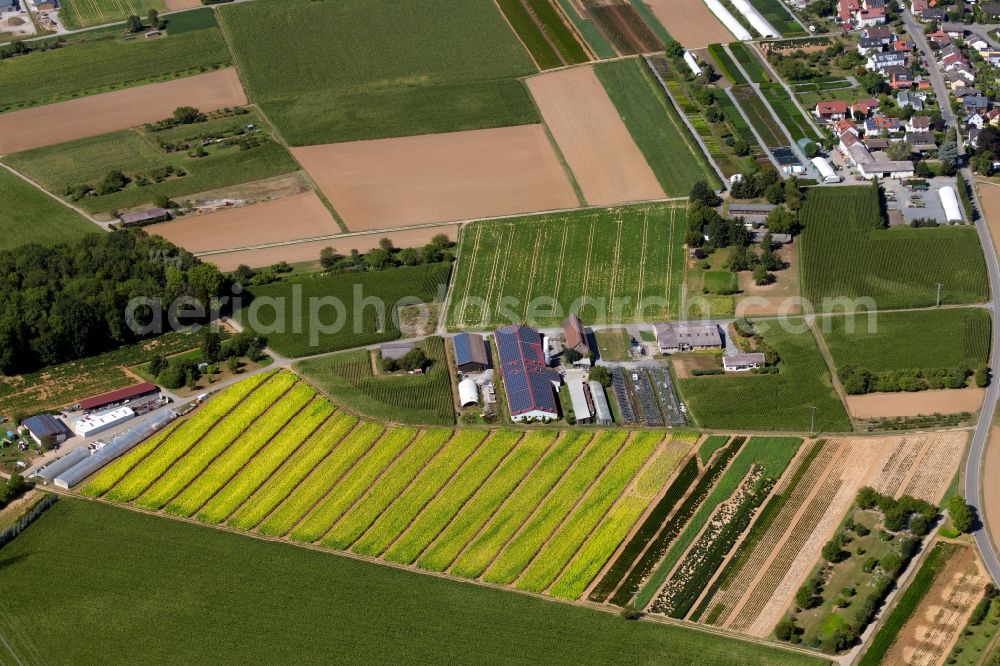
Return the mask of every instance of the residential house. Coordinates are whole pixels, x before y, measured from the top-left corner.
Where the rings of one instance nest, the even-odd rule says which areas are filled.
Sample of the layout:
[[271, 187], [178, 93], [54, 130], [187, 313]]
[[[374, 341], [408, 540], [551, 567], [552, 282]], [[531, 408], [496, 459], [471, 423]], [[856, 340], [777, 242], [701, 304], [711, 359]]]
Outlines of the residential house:
[[908, 40], [898, 40], [893, 43], [893, 51], [900, 53], [910, 53], [913, 49], [913, 43]]
[[867, 27], [861, 31], [861, 36], [864, 38], [879, 40], [881, 44], [887, 46], [896, 40], [896, 36], [891, 27], [887, 26], [876, 26], [874, 27]]
[[1000, 125], [1000, 108], [994, 108], [986, 114], [987, 121], [990, 125], [995, 127]]
[[748, 372], [754, 369], [766, 366], [766, 358], [765, 354], [759, 352], [728, 355], [723, 357], [723, 367], [725, 372]]
[[814, 110], [815, 115], [821, 119], [829, 121], [835, 121], [844, 119], [847, 115], [848, 111], [848, 103], [843, 100], [834, 100], [832, 101], [823, 101], [818, 103]]
[[969, 127], [973, 127], [980, 131], [986, 124], [986, 119], [985, 114], [976, 112], [969, 114], [965, 119], [965, 125]]
[[879, 53], [874, 53], [867, 59], [866, 68], [871, 71], [879, 71], [885, 74], [886, 68], [896, 66], [902, 67], [906, 65], [907, 57], [906, 53], [888, 52], [883, 52]]
[[901, 66], [889, 66], [882, 72], [887, 78], [891, 87], [895, 90], [912, 88], [915, 84], [912, 76], [906, 68]]
[[855, 13], [854, 20], [858, 27], [869, 27], [876, 26], [886, 23], [886, 17], [884, 0], [865, 0], [864, 5], [861, 10]]
[[988, 110], [989, 104], [989, 99], [983, 95], [970, 95], [962, 97], [962, 104], [965, 111], [969, 113], [984, 113]]
[[933, 132], [928, 131], [908, 131], [905, 135], [905, 141], [910, 144], [915, 151], [924, 152], [937, 150], [937, 146]]
[[977, 51], [982, 52], [986, 50], [990, 47], [989, 43], [983, 38], [979, 36], [973, 36], [966, 43]]
[[929, 8], [929, 4], [928, 0], [912, 0], [910, 4], [910, 11], [914, 16], [918, 16], [925, 10]]
[[984, 15], [995, 19], [1000, 17], [1000, 3], [981, 3], [980, 8]]
[[906, 122], [906, 131], [911, 132], [917, 132], [930, 131], [931, 125], [931, 118], [927, 116], [922, 116], [914, 115]]
[[869, 163], [875, 160], [866, 146], [859, 138], [856, 131], [845, 131], [840, 136], [840, 140], [838, 148], [848, 162], [853, 166], [857, 167], [865, 163]]
[[923, 110], [923, 103], [921, 99], [908, 90], [900, 90], [896, 96], [898, 107], [903, 108], [909, 106], [918, 111]]
[[949, 22], [946, 21], [941, 23], [940, 28], [952, 38], [963, 38], [965, 31], [965, 25], [961, 23]]
[[865, 124], [866, 135], [883, 135], [897, 133], [903, 131], [903, 122], [897, 118], [880, 115], [877, 115], [870, 118], [866, 119]]
[[867, 117], [879, 109], [879, 100], [872, 98], [871, 98], [857, 100], [851, 107], [852, 114], [855, 118], [859, 116]]
[[973, 148], [978, 148], [979, 136], [981, 131], [981, 127], [971, 126], [965, 134], [965, 144]]
[[870, 151], [883, 151], [887, 149], [890, 143], [889, 139], [879, 136], [866, 136], [863, 140], [865, 147]]
[[951, 38], [941, 29], [926, 35], [928, 41], [940, 47], [944, 47], [951, 44]]
[[948, 16], [943, 8], [935, 7], [931, 7], [922, 11], [920, 15], [920, 19], [925, 22], [934, 21], [941, 21]]
[[865, 56], [875, 52], [882, 52], [884, 45], [882, 41], [874, 38], [860, 37], [857, 46], [857, 51], [860, 55]]
[[565, 348], [574, 350], [579, 353], [582, 357], [587, 358], [591, 352], [591, 348], [582, 322], [576, 314], [570, 314], [563, 323], [565, 339]]

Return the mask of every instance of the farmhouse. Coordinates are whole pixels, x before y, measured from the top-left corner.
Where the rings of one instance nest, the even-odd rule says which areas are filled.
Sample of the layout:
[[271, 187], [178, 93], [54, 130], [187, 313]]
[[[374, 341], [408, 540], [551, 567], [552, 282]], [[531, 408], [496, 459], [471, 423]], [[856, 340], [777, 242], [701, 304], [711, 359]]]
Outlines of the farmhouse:
[[27, 430], [31, 438], [40, 445], [43, 443], [43, 439], [50, 436], [55, 444], [60, 444], [64, 442], [71, 433], [63, 422], [51, 415], [47, 414], [42, 414], [27, 418], [21, 423], [21, 427]]
[[589, 384], [590, 393], [594, 404], [595, 417], [597, 425], [611, 425], [613, 421], [612, 413], [608, 403], [604, 388], [599, 381], [591, 380]]
[[80, 410], [87, 411], [105, 408], [125, 403], [131, 400], [157, 394], [160, 389], [154, 384], [146, 382], [87, 398], [79, 402], [76, 407]]
[[135, 413], [130, 407], [120, 407], [115, 409], [101, 413], [88, 415], [79, 419], [74, 422], [74, 430], [80, 437], [88, 437], [99, 433], [126, 421], [134, 417]]
[[398, 360], [402, 358], [415, 347], [415, 342], [411, 341], [401, 341], [399, 342], [393, 342], [383, 343], [380, 348], [380, 352], [383, 359]]
[[848, 109], [848, 103], [843, 100], [835, 100], [831, 101], [822, 101], [817, 104], [814, 111], [816, 116], [821, 119], [830, 121], [841, 120], [847, 115]]
[[754, 353], [749, 353], [728, 355], [723, 357], [723, 367], [726, 372], [747, 372], [755, 368], [766, 366], [766, 356], [762, 353], [756, 352]]
[[574, 350], [585, 357], [592, 352], [581, 320], [576, 314], [570, 314], [563, 323], [563, 327], [565, 336], [565, 348]]
[[935, 150], [937, 147], [933, 132], [926, 131], [914, 131], [912, 132], [907, 132], [905, 136], [905, 141], [910, 144], [913, 149], [922, 152]]
[[710, 323], [699, 324], [687, 323], [661, 323], [654, 325], [654, 331], [659, 349], [661, 353], [671, 353], [693, 350], [718, 349], [722, 347], [722, 339], [717, 325]]
[[454, 336], [453, 341], [455, 353], [456, 367], [463, 372], [481, 372], [490, 367], [485, 341], [481, 335], [469, 333], [462, 333]]
[[558, 405], [554, 388], [560, 384], [560, 375], [546, 365], [538, 330], [520, 324], [499, 328], [494, 333], [512, 421], [518, 422], [530, 419], [558, 419]]

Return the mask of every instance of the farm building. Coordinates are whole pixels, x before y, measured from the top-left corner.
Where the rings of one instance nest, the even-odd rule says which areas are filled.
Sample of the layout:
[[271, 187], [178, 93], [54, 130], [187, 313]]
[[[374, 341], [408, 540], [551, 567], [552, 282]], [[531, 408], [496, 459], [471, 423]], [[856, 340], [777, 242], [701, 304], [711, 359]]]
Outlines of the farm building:
[[939, 191], [939, 195], [941, 199], [947, 222], [953, 222], [962, 223], [964, 220], [962, 213], [962, 209], [955, 189], [949, 186], [944, 186]]
[[841, 178], [836, 173], [828, 161], [824, 158], [818, 156], [811, 159], [812, 163], [823, 178], [823, 182], [828, 183], [836, 183], [841, 181]]
[[555, 389], [560, 383], [560, 375], [546, 365], [538, 330], [519, 324], [498, 328], [495, 337], [512, 420], [517, 421], [558, 418], [558, 405]]
[[460, 403], [463, 408], [477, 405], [479, 401], [479, 391], [476, 382], [472, 379], [466, 379], [458, 383]]
[[697, 76], [702, 74], [702, 70], [694, 56], [690, 51], [685, 51], [683, 55], [683, 59], [688, 66], [691, 71]]
[[33, 475], [41, 478], [47, 482], [51, 482], [58, 476], [75, 466], [82, 461], [89, 457], [90, 451], [85, 447], [79, 447], [58, 459], [47, 465]]
[[385, 359], [398, 360], [402, 358], [409, 352], [415, 348], [415, 342], [411, 341], [403, 341], [399, 342], [393, 342], [383, 343], [380, 347], [381, 358]]
[[27, 430], [31, 438], [37, 443], [41, 445], [44, 438], [49, 437], [53, 438], [54, 443], [59, 444], [63, 443], [71, 433], [67, 427], [63, 422], [51, 415], [47, 414], [43, 414], [30, 417], [21, 423], [21, 427]]
[[595, 418], [595, 422], [599, 425], [611, 425], [613, 422], [612, 412], [608, 403], [604, 388], [599, 381], [590, 380], [589, 386], [594, 406]]
[[576, 422], [580, 424], [588, 424], [592, 422], [593, 415], [590, 403], [587, 396], [582, 378], [575, 377], [571, 379], [567, 378], [567, 385]]
[[469, 333], [460, 333], [453, 337], [456, 365], [461, 372], [481, 372], [490, 367], [487, 349], [484, 339], [481, 335]]
[[135, 413], [130, 407], [120, 407], [109, 411], [97, 414], [88, 415], [79, 419], [74, 422], [74, 430], [80, 437], [88, 437], [97, 434], [122, 423], [134, 417]]
[[122, 227], [136, 227], [170, 220], [172, 216], [169, 210], [161, 208], [151, 208], [143, 210], [119, 215], [119, 221]]
[[592, 352], [581, 320], [576, 314], [570, 314], [563, 323], [563, 327], [565, 336], [565, 348], [574, 350], [584, 356], [586, 356]]
[[[771, 233], [771, 239], [772, 245], [786, 245], [791, 243], [793, 239], [792, 234], [782, 233]], [[766, 234], [770, 233], [765, 227], [751, 232], [750, 237], [752, 242], [758, 244], [762, 242]]]
[[763, 222], [775, 207], [775, 205], [769, 204], [758, 204], [733, 202], [729, 204], [728, 213], [730, 217], [743, 217], [746, 223]]
[[87, 411], [98, 409], [102, 409], [124, 403], [128, 401], [152, 395], [159, 393], [159, 387], [149, 382], [145, 382], [88, 398], [79, 402], [76, 409]]
[[746, 372], [766, 365], [766, 356], [762, 353], [757, 352], [750, 353], [727, 355], [723, 357], [723, 367], [726, 372]]
[[711, 349], [717, 349], [722, 347], [722, 339], [717, 325], [712, 323], [697, 324], [689, 323], [662, 323], [654, 325], [654, 331], [659, 349], [661, 353], [673, 353], [683, 351]]
[[858, 168], [860, 175], [869, 180], [876, 178], [891, 178], [900, 179], [913, 177], [914, 173], [913, 163], [909, 161], [875, 161], [867, 163], [859, 164]]

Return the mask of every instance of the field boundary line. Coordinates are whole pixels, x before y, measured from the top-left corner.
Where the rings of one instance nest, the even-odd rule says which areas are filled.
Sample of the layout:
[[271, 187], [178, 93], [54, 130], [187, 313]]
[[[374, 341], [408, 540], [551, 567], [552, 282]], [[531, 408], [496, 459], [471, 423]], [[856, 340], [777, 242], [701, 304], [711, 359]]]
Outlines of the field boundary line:
[[[622, 233], [624, 222], [621, 216], [621, 210], [619, 210], [619, 218], [615, 221], [616, 227], [616, 236], [615, 245], [612, 257], [611, 280], [609, 292], [608, 306], [613, 310], [607, 314], [612, 315], [615, 310], [615, 295], [617, 284], [619, 280], [619, 271], [621, 256], [621, 251]], [[641, 282], [639, 288], [641, 294]]]
[[[420, 507], [406, 524], [381, 550], [378, 554], [379, 559], [385, 559], [384, 556], [408, 531], [413, 524], [423, 512], [429, 504], [442, 494], [454, 479], [485, 446], [492, 438], [493, 434], [488, 432], [480, 441], [466, 456], [452, 472], [448, 477]], [[457, 434], [450, 439], [449, 443], [456, 438]]]
[[[587, 486], [574, 501], [564, 515], [548, 534], [528, 560], [523, 568], [509, 584], [515, 586], [523, 579], [526, 572], [532, 563], [576, 512], [579, 507], [592, 493], [594, 489], [604, 477], [615, 462], [619, 459], [628, 443], [633, 439], [634, 433], [629, 432], [598, 472], [590, 481]], [[595, 435], [591, 441], [591, 445], [595, 444], [604, 433], [604, 432]]]
[[[374, 440], [364, 453], [327, 488], [323, 491], [318, 499], [302, 514], [292, 522], [290, 527], [280, 537], [290, 541], [294, 541], [290, 535], [312, 515], [333, 493], [343, 480], [347, 478], [357, 467], [361, 463], [373, 455], [376, 448], [393, 430], [388, 427], [383, 427], [383, 431]], [[376, 474], [376, 478], [385, 470], [393, 465], [403, 451], [407, 450], [419, 431], [414, 427], [414, 433], [403, 448]], [[361, 425], [368, 425], [363, 421]], [[366, 492], [371, 484], [365, 488]]]
[[493, 0], [493, 4], [510, 29], [515, 38], [521, 45], [524, 51], [535, 66], [538, 73], [543, 71], [533, 54], [521, 38], [519, 34], [510, 22], [510, 21], [496, 0]]
[[556, 272], [556, 280], [553, 291], [553, 297], [558, 298], [561, 287], [563, 274], [565, 266], [565, 250], [568, 237], [570, 222], [567, 220], [563, 220], [563, 232], [560, 247], [560, 252]]
[[279, 466], [266, 478], [256, 486], [225, 516], [217, 523], [211, 523], [198, 521], [208, 525], [224, 524], [234, 515], [273, 477], [281, 473], [288, 466], [292, 463], [303, 449], [323, 427], [327, 425], [339, 412], [334, 405], [334, 411], [329, 415], [309, 433], [304, 438]]
[[807, 325], [826, 364], [831, 379], [831, 383], [848, 417], [853, 431], [857, 431], [857, 424], [850, 410], [847, 399], [847, 393], [843, 386], [836, 369], [836, 365], [827, 345], [826, 341], [820, 330], [815, 324], [815, 317], [807, 316], [805, 319]]
[[581, 290], [585, 295], [588, 291], [588, 286], [591, 270], [591, 264], [593, 245], [595, 230], [597, 224], [596, 220], [591, 220], [589, 230], [587, 250], [586, 258], [584, 264], [584, 272], [583, 279], [581, 282]]
[[532, 466], [515, 485], [508, 494], [486, 518], [475, 532], [459, 550], [443, 570], [447, 571], [464, 555], [468, 548], [483, 532], [486, 528], [492, 524], [495, 517], [507, 504], [511, 497], [517, 494], [551, 452], [565, 437], [565, 431], [559, 431]]
[[541, 21], [531, 6], [524, 0], [513, 0], [520, 4], [536, 26], [544, 39], [558, 59], [562, 66], [566, 66], [570, 64], [552, 40]]
[[529, 275], [526, 286], [524, 301], [525, 301], [524, 318], [526, 319], [530, 305], [529, 303], [531, 298], [532, 290], [536, 274], [539, 257], [541, 253], [540, 249], [542, 246], [542, 235], [543, 227], [538, 225], [535, 235], [535, 241], [534, 246], [535, 250], [532, 254], [532, 258], [530, 266]]
[[[669, 247], [667, 267], [667, 280], [665, 297], [667, 301], [668, 316], [679, 314], [679, 312], [674, 312], [672, 305], [673, 301], [672, 296], [673, 287], [672, 280], [672, 274], [674, 261], [673, 246], [673, 241]], [[669, 234], [672, 242], [674, 231], [677, 207], [670, 208], [669, 229]]]
[[[649, 212], [647, 208], [643, 215], [643, 230], [639, 266], [638, 289], [638, 297], [633, 316], [637, 320], [641, 314], [641, 304], [645, 287], [645, 274], [646, 252], [648, 236]], [[668, 272], [670, 267], [668, 262]]]
[[[419, 430], [403, 450], [391, 461], [389, 465], [378, 474], [375, 479], [355, 501], [341, 514], [332, 523], [314, 543], [321, 543], [345, 518], [350, 512], [371, 495], [376, 486], [393, 470], [403, 457], [411, 452], [421, 436], [430, 430]], [[447, 438], [418, 469], [413, 476], [387, 503], [383, 511], [372, 520], [344, 549], [350, 549], [356, 541], [364, 536], [381, 514], [388, 510], [412, 485], [423, 472], [441, 453], [447, 445], [454, 437], [454, 432], [451, 437]]]
[[[439, 532], [427, 544], [414, 559], [411, 564], [415, 566], [420, 557], [429, 550], [433, 549], [441, 540], [443, 536], [452, 525], [458, 517], [478, 496], [484, 486], [494, 479], [507, 460], [514, 454], [524, 441], [526, 437], [526, 433], [522, 432], [509, 451], [498, 463], [492, 471], [454, 514], [449, 519]], [[532, 467], [528, 471], [525, 476], [531, 471]], [[498, 506], [503, 504], [502, 500]]]
[[[203, 468], [199, 471], [173, 495], [165, 501], [161, 509], [166, 511], [169, 506], [194, 483], [199, 480], [208, 468], [223, 455], [251, 428], [267, 415], [291, 390], [297, 382], [293, 381], [291, 385], [278, 396], [274, 400], [269, 406], [251, 419], [246, 428], [234, 434], [229, 443], [217, 454], [211, 458]], [[240, 404], [216, 424], [213, 428], [224, 422], [237, 409], [247, 403], [245, 398]], [[266, 385], [271, 379], [261, 382], [261, 386]], [[189, 450], [185, 457], [191, 452]]]
[[[314, 395], [287, 420], [235, 471], [203, 502], [189, 515], [195, 516], [234, 480], [242, 471], [253, 463], [261, 454], [288, 426], [294, 420], [308, 408], [316, 402], [318, 396]], [[298, 381], [270, 407], [276, 407], [279, 401], [288, 395], [301, 380]], [[214, 460], [202, 471], [202, 475], [213, 464]], [[256, 421], [239, 435], [241, 436], [257, 422]], [[271, 409], [267, 409], [261, 414], [262, 418]], [[201, 474], [195, 479], [200, 478]], [[225, 449], [228, 451], [230, 447]]]

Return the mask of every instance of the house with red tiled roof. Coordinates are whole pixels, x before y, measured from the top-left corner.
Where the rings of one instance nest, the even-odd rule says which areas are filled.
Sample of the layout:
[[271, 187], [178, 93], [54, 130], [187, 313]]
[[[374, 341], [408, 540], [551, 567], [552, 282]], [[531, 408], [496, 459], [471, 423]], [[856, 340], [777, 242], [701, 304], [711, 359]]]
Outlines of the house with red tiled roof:
[[848, 104], [845, 100], [820, 101], [815, 107], [814, 112], [817, 117], [824, 120], [833, 121], [840, 120], [846, 117], [848, 110]]
[[878, 100], [873, 98], [869, 98], [865, 99], [858, 99], [851, 107], [851, 112], [856, 118], [858, 113], [868, 117], [873, 111], [877, 111], [880, 105]]

